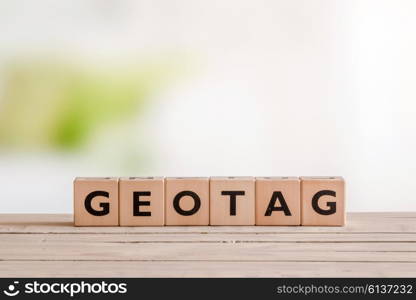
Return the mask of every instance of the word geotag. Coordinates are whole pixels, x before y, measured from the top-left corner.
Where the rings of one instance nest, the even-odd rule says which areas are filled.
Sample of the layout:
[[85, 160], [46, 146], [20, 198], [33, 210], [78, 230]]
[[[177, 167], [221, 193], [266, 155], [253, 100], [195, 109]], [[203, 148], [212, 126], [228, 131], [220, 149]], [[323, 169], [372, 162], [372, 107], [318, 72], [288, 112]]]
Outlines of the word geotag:
[[198, 225], [261, 225], [284, 226], [290, 225], [329, 226], [343, 226], [345, 222], [345, 184], [342, 177], [208, 177], [161, 177], [91, 178], [82, 177], [74, 179], [74, 226], [159, 226]]

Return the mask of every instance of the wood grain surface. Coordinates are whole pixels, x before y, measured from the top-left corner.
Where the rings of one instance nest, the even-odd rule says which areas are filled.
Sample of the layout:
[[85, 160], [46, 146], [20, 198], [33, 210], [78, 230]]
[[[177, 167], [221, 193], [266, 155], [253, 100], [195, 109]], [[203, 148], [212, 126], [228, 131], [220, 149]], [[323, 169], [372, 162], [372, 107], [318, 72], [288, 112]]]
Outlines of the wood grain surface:
[[73, 227], [72, 215], [23, 215], [7, 214], [0, 215], [0, 277], [283, 277], [416, 277], [416, 213], [406, 213], [349, 213], [346, 227], [234, 226], [140, 227]]

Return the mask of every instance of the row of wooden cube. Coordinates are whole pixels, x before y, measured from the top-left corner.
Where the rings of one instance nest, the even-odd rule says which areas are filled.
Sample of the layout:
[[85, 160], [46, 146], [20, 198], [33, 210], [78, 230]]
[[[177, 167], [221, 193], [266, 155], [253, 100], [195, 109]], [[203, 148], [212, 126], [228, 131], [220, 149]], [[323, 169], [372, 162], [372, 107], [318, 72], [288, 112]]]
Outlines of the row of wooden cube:
[[344, 180], [340, 177], [193, 177], [164, 177], [88, 178], [75, 178], [74, 185], [74, 222], [76, 226], [152, 226], [175, 225], [303, 225], [326, 226], [343, 226], [345, 222], [345, 211]]

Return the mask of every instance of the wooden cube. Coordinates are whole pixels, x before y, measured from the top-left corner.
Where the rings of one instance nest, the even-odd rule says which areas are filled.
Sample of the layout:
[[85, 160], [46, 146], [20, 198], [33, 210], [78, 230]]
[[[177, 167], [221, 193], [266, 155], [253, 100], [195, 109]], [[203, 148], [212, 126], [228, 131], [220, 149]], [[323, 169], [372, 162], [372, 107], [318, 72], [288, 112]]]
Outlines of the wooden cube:
[[164, 177], [126, 177], [119, 180], [119, 199], [120, 221], [120, 226], [164, 226]]
[[301, 225], [324, 226], [343, 226], [345, 223], [345, 194], [344, 181], [342, 177], [301, 177], [301, 192], [302, 218]]
[[254, 177], [212, 177], [210, 181], [210, 225], [255, 225], [255, 182]]
[[74, 180], [74, 226], [119, 226], [118, 182], [118, 178], [109, 177], [103, 178], [91, 178], [79, 177]]
[[256, 177], [256, 225], [300, 225], [300, 180], [296, 177]]
[[165, 210], [165, 225], [209, 225], [209, 177], [167, 177], [165, 183]]

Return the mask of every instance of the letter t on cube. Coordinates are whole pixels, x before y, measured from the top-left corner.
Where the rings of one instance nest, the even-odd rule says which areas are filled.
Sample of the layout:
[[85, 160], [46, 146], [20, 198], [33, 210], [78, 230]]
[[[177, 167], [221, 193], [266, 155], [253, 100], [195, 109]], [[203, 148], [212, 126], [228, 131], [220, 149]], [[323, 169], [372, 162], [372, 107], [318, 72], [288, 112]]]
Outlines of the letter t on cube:
[[210, 225], [255, 225], [255, 181], [254, 177], [211, 177], [210, 188]]

